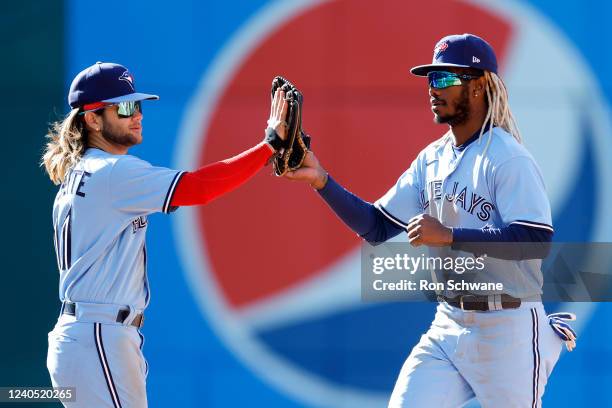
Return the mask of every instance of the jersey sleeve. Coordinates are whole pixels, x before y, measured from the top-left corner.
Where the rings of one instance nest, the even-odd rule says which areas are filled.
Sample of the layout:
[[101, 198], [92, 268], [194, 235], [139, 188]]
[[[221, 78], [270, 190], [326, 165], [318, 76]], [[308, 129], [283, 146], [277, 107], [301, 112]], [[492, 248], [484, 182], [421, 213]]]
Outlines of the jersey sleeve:
[[113, 207], [120, 211], [136, 215], [144, 215], [156, 212], [170, 213], [177, 208], [171, 207], [170, 203], [177, 184], [184, 172], [161, 167], [156, 167], [133, 156], [124, 156], [116, 161], [111, 170], [109, 180], [110, 199]]
[[409, 169], [401, 175], [396, 184], [389, 189], [382, 197], [377, 200], [374, 204], [389, 220], [403, 228], [406, 228], [410, 219], [423, 212], [419, 192], [421, 189], [418, 175], [419, 171], [418, 166], [418, 157], [411, 165]]
[[542, 175], [534, 160], [528, 156], [520, 156], [507, 160], [494, 170], [493, 186], [495, 205], [505, 226], [513, 224], [542, 229], [554, 232], [552, 224], [550, 203], [547, 196]]

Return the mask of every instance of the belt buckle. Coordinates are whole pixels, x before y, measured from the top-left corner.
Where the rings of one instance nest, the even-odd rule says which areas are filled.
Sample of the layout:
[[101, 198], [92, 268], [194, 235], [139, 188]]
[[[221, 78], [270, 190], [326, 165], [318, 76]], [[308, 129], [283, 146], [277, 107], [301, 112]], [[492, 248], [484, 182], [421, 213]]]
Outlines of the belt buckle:
[[469, 294], [467, 295], [460, 295], [459, 298], [460, 308], [465, 311], [464, 306], [464, 297], [470, 297], [474, 298], [477, 296]]

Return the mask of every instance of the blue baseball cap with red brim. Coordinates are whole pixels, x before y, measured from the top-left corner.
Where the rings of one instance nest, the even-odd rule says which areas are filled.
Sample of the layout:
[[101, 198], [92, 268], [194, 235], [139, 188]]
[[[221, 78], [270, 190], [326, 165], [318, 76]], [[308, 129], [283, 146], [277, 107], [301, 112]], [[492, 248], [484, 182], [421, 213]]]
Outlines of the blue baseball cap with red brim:
[[160, 96], [136, 92], [134, 82], [134, 78], [127, 68], [119, 64], [113, 63], [108, 63], [98, 62], [80, 72], [74, 79], [71, 84], [68, 96], [68, 103], [73, 108], [81, 108], [86, 105], [97, 104], [110, 104], [128, 101], [155, 100]]

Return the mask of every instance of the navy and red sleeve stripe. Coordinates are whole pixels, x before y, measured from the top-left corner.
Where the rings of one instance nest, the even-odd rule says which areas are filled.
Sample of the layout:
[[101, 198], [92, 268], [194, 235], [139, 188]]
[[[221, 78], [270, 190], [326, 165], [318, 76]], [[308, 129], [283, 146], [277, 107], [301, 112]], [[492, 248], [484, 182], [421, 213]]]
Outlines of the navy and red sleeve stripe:
[[170, 207], [197, 205], [205, 204], [226, 193], [235, 189], [256, 174], [268, 162], [274, 151], [267, 143], [263, 142], [254, 147], [228, 159], [207, 165], [195, 171], [182, 173], [170, 200]]

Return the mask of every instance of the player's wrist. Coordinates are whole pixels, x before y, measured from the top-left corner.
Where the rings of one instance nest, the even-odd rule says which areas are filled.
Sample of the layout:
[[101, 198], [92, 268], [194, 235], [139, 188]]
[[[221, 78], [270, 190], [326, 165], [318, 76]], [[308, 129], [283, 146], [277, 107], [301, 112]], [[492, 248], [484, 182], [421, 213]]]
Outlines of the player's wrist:
[[285, 147], [285, 142], [274, 128], [268, 126], [265, 130], [264, 138], [263, 142], [264, 142], [273, 149], [275, 153], [279, 151]]
[[310, 185], [316, 190], [320, 190], [324, 188], [327, 184], [329, 176], [327, 172], [325, 170], [321, 169], [318, 175], [315, 179]]
[[454, 231], [453, 227], [446, 227], [447, 231], [447, 234], [446, 245], [450, 246], [453, 244], [454, 240]]
[[277, 152], [275, 148], [270, 143], [266, 141], [263, 141], [260, 143], [265, 145], [270, 149], [271, 153], [275, 154]]

